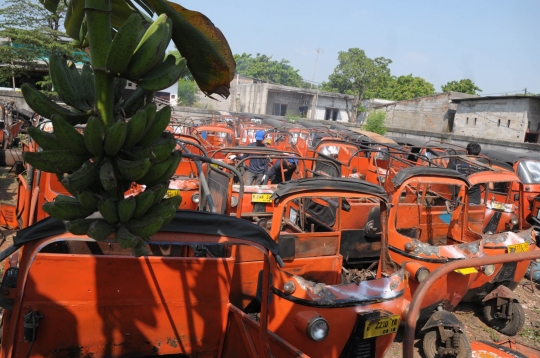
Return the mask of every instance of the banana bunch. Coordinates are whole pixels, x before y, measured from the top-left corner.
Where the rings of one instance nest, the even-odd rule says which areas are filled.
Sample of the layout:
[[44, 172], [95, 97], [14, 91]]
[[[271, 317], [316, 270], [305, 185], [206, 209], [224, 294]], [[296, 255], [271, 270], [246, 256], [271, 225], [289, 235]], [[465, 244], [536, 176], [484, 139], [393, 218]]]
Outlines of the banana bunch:
[[[68, 230], [74, 234], [86, 234], [97, 240], [104, 240], [113, 234], [122, 247], [131, 248], [136, 256], [145, 254], [144, 244], [163, 225], [171, 221], [181, 201], [179, 196], [163, 200], [167, 192], [169, 180], [174, 173], [181, 159], [181, 153], [175, 150], [176, 144], [173, 134], [165, 132], [170, 120], [172, 107], [166, 106], [158, 111], [155, 104], [150, 103], [138, 111], [127, 121], [121, 116], [106, 130], [99, 117], [90, 116], [82, 134], [62, 116], [56, 113], [52, 115], [53, 133], [42, 131], [36, 127], [29, 127], [28, 134], [40, 147], [42, 151], [22, 153], [24, 160], [35, 168], [43, 171], [56, 173], [62, 184], [72, 196], [58, 195], [54, 201], [43, 204], [43, 210], [51, 216], [61, 220], [69, 221], [66, 225]], [[124, 194], [134, 182], [147, 186], [145, 190], [137, 195], [125, 198]], [[96, 211], [100, 212], [103, 219], [86, 219]]]
[[[95, 87], [93, 70], [89, 64], [84, 64], [80, 73], [73, 62], [53, 54], [50, 58], [50, 74], [55, 90], [63, 101], [72, 108], [66, 109], [50, 99], [32, 85], [27, 83], [22, 85], [21, 90], [27, 103], [32, 110], [44, 117], [49, 118], [56, 114], [60, 116], [72, 125], [83, 124], [93, 115], [95, 104]], [[155, 92], [145, 90], [139, 86], [125, 101], [122, 96], [128, 80], [124, 78], [114, 78], [114, 96], [115, 112], [124, 113], [128, 119], [153, 98]]]
[[111, 75], [129, 79], [137, 83], [140, 88], [149, 91], [158, 91], [169, 87], [178, 82], [186, 67], [186, 61], [183, 57], [178, 61], [174, 55], [165, 56], [165, 52], [172, 36], [172, 22], [165, 13], [161, 15], [150, 25], [145, 27], [145, 22], [139, 14], [133, 13], [116, 34], [108, 50], [106, 61], [106, 68]]

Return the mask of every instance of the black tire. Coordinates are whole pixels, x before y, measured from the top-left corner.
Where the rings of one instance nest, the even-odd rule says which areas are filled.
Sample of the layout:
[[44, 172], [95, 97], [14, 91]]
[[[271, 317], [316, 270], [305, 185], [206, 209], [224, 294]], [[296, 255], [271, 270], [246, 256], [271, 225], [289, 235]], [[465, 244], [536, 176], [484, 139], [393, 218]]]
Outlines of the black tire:
[[484, 318], [489, 326], [501, 333], [508, 336], [514, 336], [523, 328], [525, 321], [525, 314], [522, 305], [518, 302], [514, 302], [513, 307], [513, 317], [510, 321], [497, 318], [493, 317], [496, 311], [496, 300], [494, 299], [487, 302], [484, 307], [483, 312]]
[[[439, 332], [438, 329], [428, 331], [423, 338], [423, 348], [424, 354], [426, 358], [444, 358], [438, 355], [438, 348], [442, 343], [440, 340]], [[470, 343], [468, 339], [464, 334], [460, 333], [454, 333], [459, 335], [460, 343], [459, 348], [460, 346], [459, 352], [456, 358], [467, 358], [472, 356], [472, 349]], [[451, 357], [446, 355], [443, 357]]]

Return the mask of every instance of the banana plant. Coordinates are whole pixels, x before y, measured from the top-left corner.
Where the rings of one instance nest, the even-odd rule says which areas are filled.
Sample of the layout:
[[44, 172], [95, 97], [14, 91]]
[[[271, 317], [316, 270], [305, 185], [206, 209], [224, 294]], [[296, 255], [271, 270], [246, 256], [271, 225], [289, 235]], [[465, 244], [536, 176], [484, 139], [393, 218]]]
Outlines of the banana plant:
[[[36, 128], [29, 130], [30, 137], [44, 150], [23, 153], [24, 160], [38, 170], [55, 173], [72, 196], [61, 195], [41, 208], [50, 215], [67, 222], [66, 229], [75, 234], [86, 234], [97, 240], [105, 240], [112, 235], [125, 248], [131, 248], [136, 256], [147, 254], [144, 245], [161, 226], [171, 221], [180, 202], [180, 196], [164, 199], [171, 178], [181, 158], [180, 152], [173, 151], [176, 145], [173, 135], [165, 131], [170, 121], [171, 108], [167, 106], [159, 110], [151, 101], [154, 91], [166, 88], [178, 81], [187, 66], [201, 89], [207, 95], [217, 94], [226, 98], [229, 94], [229, 85], [234, 76], [235, 64], [231, 51], [223, 34], [202, 14], [165, 0], [69, 0], [65, 24], [66, 31], [77, 46], [89, 48], [91, 65], [85, 64], [80, 74], [74, 64], [58, 56], [50, 57], [50, 73], [56, 91], [71, 110], [59, 106], [30, 85], [23, 85], [21, 89], [28, 105], [39, 114], [51, 118], [53, 125], [53, 133], [43, 132]], [[145, 191], [126, 199], [123, 194], [134, 182], [146, 186]], [[184, 57], [179, 61], [172, 55], [165, 57], [165, 51], [171, 39]], [[121, 98], [128, 79], [139, 85], [127, 100]], [[48, 10], [55, 11], [59, 0], [40, 0]], [[88, 219], [89, 214], [99, 210], [103, 219]], [[83, 135], [73, 125], [86, 124]]]

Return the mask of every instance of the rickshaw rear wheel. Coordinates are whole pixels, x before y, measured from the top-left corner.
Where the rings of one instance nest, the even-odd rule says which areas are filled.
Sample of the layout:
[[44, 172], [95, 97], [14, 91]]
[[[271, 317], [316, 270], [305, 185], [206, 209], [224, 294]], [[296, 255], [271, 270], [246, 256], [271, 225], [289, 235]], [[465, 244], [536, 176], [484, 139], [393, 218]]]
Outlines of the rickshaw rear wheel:
[[[426, 358], [442, 358], [438, 352], [438, 348], [443, 345], [440, 336], [438, 329], [432, 329], [425, 334], [423, 338], [423, 346], [424, 354]], [[471, 357], [472, 353], [472, 349], [470, 343], [468, 339], [464, 334], [455, 332], [454, 335], [459, 335], [459, 353], [454, 357], [459, 358], [464, 358]], [[444, 357], [451, 357], [447, 355], [444, 355]]]
[[525, 321], [525, 314], [522, 305], [518, 302], [513, 302], [512, 308], [513, 312], [511, 320], [494, 317], [497, 311], [497, 299], [493, 299], [485, 303], [483, 311], [484, 318], [489, 326], [501, 333], [508, 336], [514, 336], [523, 328]]

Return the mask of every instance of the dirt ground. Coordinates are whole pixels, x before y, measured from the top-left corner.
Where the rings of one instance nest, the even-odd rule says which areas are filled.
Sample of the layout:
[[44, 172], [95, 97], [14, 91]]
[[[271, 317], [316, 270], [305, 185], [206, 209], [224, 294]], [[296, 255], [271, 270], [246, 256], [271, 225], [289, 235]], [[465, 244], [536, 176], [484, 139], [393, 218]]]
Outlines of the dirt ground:
[[[514, 340], [515, 342], [540, 349], [540, 284], [530, 284], [529, 279], [524, 279], [514, 292], [517, 294], [526, 314], [526, 319], [524, 327], [516, 336], [511, 337], [501, 334], [488, 326], [484, 322], [481, 303], [473, 304], [467, 303], [459, 304], [454, 313], [466, 327], [465, 332], [470, 341], [479, 340], [498, 342], [510, 340]], [[396, 339], [384, 357], [402, 357], [401, 329]], [[421, 342], [417, 340], [415, 346], [415, 357], [425, 357], [418, 352], [421, 350]]]

